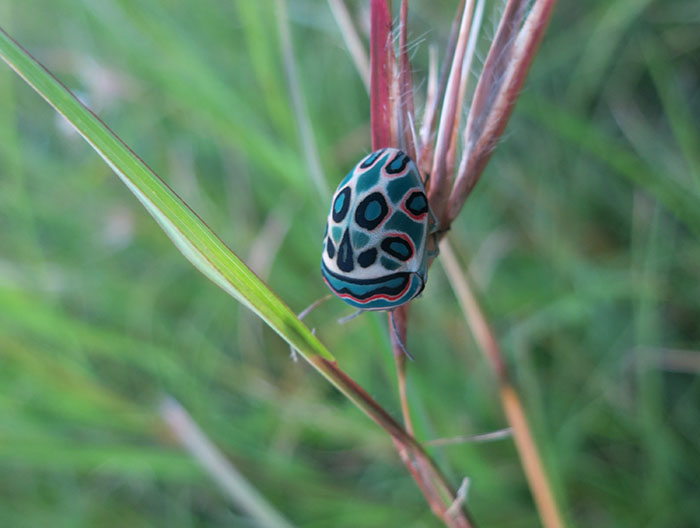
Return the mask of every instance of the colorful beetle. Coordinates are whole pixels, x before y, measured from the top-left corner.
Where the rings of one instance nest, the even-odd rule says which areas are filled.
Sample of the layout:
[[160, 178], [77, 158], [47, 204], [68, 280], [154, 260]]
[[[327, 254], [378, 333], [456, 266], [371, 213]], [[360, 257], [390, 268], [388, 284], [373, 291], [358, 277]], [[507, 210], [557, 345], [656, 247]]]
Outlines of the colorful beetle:
[[330, 289], [347, 303], [361, 310], [391, 310], [411, 300], [421, 293], [426, 283], [428, 235], [434, 231], [435, 221], [429, 207], [423, 183], [416, 165], [405, 153], [397, 149], [387, 148], [370, 153], [342, 180], [333, 197], [327, 223], [321, 266], [323, 278]]

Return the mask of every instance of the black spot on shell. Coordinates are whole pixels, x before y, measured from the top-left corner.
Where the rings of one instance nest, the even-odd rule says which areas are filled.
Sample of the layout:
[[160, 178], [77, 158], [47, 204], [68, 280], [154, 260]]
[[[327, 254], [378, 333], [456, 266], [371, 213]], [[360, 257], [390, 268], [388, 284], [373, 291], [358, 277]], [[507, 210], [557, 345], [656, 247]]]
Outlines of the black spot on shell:
[[335, 247], [331, 238], [329, 236], [326, 241], [326, 251], [330, 259], [333, 259], [335, 255], [336, 251]]
[[389, 163], [385, 166], [385, 170], [387, 174], [397, 174], [403, 172], [408, 164], [411, 160], [404, 152], [399, 151]]
[[400, 237], [385, 237], [381, 243], [381, 248], [387, 253], [393, 257], [404, 262], [410, 259], [413, 254], [413, 250], [411, 246], [407, 241]]
[[371, 248], [361, 253], [358, 257], [358, 263], [362, 268], [366, 268], [370, 266], [375, 262], [377, 258], [378, 252], [376, 248]]
[[365, 169], [371, 167], [384, 152], [385, 148], [380, 150], [376, 151], [367, 156], [361, 164], [359, 168]]
[[414, 191], [409, 197], [406, 201], [406, 207], [409, 212], [416, 216], [420, 216], [428, 211], [428, 203], [427, 199], [425, 195], [422, 191]]
[[335, 197], [332, 207], [332, 218], [334, 222], [338, 223], [342, 221], [347, 214], [350, 207], [351, 195], [351, 191], [350, 187], [345, 187]]
[[346, 229], [340, 243], [338, 250], [337, 263], [340, 270], [344, 272], [351, 272], [354, 268], [353, 256], [353, 251], [349, 235], [349, 230]]
[[370, 231], [379, 226], [389, 213], [389, 208], [383, 195], [379, 192], [374, 192], [365, 197], [356, 208], [355, 217], [355, 222], [361, 227]]

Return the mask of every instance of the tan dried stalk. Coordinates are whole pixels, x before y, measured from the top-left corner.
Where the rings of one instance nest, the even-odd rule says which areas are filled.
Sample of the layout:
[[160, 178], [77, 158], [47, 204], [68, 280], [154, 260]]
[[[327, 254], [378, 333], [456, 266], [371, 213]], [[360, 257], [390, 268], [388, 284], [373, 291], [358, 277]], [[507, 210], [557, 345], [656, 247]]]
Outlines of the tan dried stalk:
[[519, 395], [511, 379], [498, 341], [476, 299], [447, 239], [443, 239], [440, 245], [441, 261], [470, 328], [478, 345], [491, 366], [499, 384], [499, 395], [508, 421], [511, 426], [515, 442], [523, 467], [544, 526], [548, 528], [558, 528], [565, 526], [558, 508]]

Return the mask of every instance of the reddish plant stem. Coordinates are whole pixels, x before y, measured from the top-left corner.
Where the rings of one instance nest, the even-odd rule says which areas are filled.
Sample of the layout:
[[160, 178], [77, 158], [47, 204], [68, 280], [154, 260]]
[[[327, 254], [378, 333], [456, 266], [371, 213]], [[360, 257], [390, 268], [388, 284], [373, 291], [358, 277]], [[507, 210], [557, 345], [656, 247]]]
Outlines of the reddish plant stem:
[[394, 337], [392, 331], [392, 348], [397, 370], [397, 381], [403, 419], [405, 427], [409, 434], [413, 435], [413, 427], [410, 412], [410, 407], [408, 401], [406, 387], [406, 356], [403, 351], [400, 344], [395, 341], [397, 337], [405, 347], [406, 342], [408, 311], [410, 305], [404, 305], [394, 310], [393, 320], [393, 325], [391, 321], [392, 317], [389, 313], [389, 325], [395, 326], [398, 335]]
[[[402, 86], [410, 86], [410, 66], [406, 50], [405, 24], [408, 7], [406, 1], [402, 6], [402, 18], [404, 22], [401, 55], [403, 75], [396, 75], [394, 69], [394, 53], [391, 39], [392, 23], [390, 2], [386, 0], [371, 0], [371, 34], [370, 51], [371, 81], [370, 88], [371, 102], [372, 150], [399, 146], [399, 134], [403, 144], [410, 144], [406, 137], [411, 134], [403, 119], [408, 119], [408, 109], [413, 100], [401, 97]], [[459, 508], [450, 508], [457, 498], [455, 491], [420, 445], [388, 416], [382, 415], [380, 424], [391, 434], [396, 443], [402, 460], [417, 483], [434, 513], [450, 527], [467, 528], [473, 526], [463, 505]], [[403, 413], [409, 428], [411, 425], [405, 389], [405, 360], [399, 358], [397, 363]], [[350, 396], [360, 394], [360, 388], [331, 362], [325, 362], [326, 368], [334, 368], [334, 378], [345, 376], [346, 383], [355, 385], [352, 391], [347, 391]], [[406, 328], [406, 311], [402, 306], [398, 314], [397, 329], [398, 338], [405, 342]], [[394, 343], [395, 355], [398, 347], [398, 343]], [[373, 412], [379, 411], [373, 407]]]
[[392, 68], [393, 62], [393, 49], [391, 39], [392, 21], [390, 0], [371, 0], [370, 63], [371, 76], [370, 81], [370, 98], [372, 149], [376, 150], [393, 146], [392, 137], [392, 106], [391, 87], [393, 76]]
[[[429, 103], [426, 107], [421, 128], [421, 154], [420, 158], [425, 161], [433, 159], [434, 146], [433, 141], [433, 136], [435, 132], [436, 120], [438, 113], [438, 105], [443, 99], [452, 62], [455, 51], [460, 23], [464, 7], [465, 0], [460, 0], [451, 28], [448, 43], [440, 72], [440, 76], [434, 98]], [[432, 169], [432, 164], [426, 163], [420, 167], [423, 173], [428, 173]]]
[[462, 14], [455, 52], [453, 57], [442, 106], [431, 172], [431, 186], [428, 192], [428, 199], [431, 204], [433, 212], [437, 217], [439, 226], [444, 228], [448, 225], [446, 221], [447, 201], [453, 181], [452, 174], [447, 172], [448, 161], [447, 156], [450, 144], [456, 116], [460, 110], [457, 106], [462, 75], [462, 70], [473, 10], [474, 0], [467, 0]]
[[483, 171], [507, 123], [554, 8], [556, 0], [537, 0], [528, 14], [521, 30], [517, 32], [528, 2], [520, 0], [510, 0], [485, 63], [484, 72], [480, 78], [469, 115], [465, 135], [465, 146], [456, 180], [449, 197], [447, 219], [449, 224], [457, 217], [464, 203]]
[[[464, 506], [456, 511], [454, 517], [447, 515], [447, 510], [456, 499], [456, 492], [432, 459], [418, 442], [410, 435], [360, 386], [333, 362], [319, 356], [313, 356], [308, 360], [345, 395], [350, 399], [372, 419], [390, 434], [399, 447], [399, 454], [414, 478], [418, 477], [417, 482], [421, 491], [429, 490], [426, 498], [434, 511], [447, 525], [462, 528], [470, 528], [475, 526], [471, 520]], [[428, 478], [424, 479], [421, 472], [415, 471], [415, 465], [420, 465], [427, 473]]]

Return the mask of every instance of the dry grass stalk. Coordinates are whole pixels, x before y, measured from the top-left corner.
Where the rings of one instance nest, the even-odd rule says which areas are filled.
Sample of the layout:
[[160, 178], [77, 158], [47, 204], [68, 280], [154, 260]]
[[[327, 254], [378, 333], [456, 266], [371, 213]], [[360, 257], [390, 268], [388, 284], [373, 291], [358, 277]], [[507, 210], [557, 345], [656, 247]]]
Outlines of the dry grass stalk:
[[428, 193], [428, 198], [434, 213], [437, 217], [439, 225], [443, 214], [452, 183], [452, 175], [447, 173], [447, 157], [459, 108], [457, 107], [462, 76], [468, 73], [462, 71], [469, 33], [474, 4], [474, 0], [467, 0], [462, 16], [455, 50], [445, 92], [440, 119], [430, 175], [430, 187]]
[[517, 449], [543, 524], [547, 528], [559, 528], [565, 525], [558, 510], [550, 484], [520, 398], [512, 382], [498, 341], [476, 299], [447, 239], [443, 239], [440, 245], [441, 253], [441, 261], [459, 301], [466, 320], [474, 335], [476, 342], [491, 365], [499, 386], [499, 394], [504, 411], [512, 430]]
[[444, 219], [448, 225], [455, 219], [484, 169], [507, 123], [554, 8], [555, 0], [537, 0], [522, 24], [528, 2], [521, 0], [509, 0], [487, 58], [475, 92], [466, 126], [463, 152], [454, 186], [450, 193], [448, 213]]

